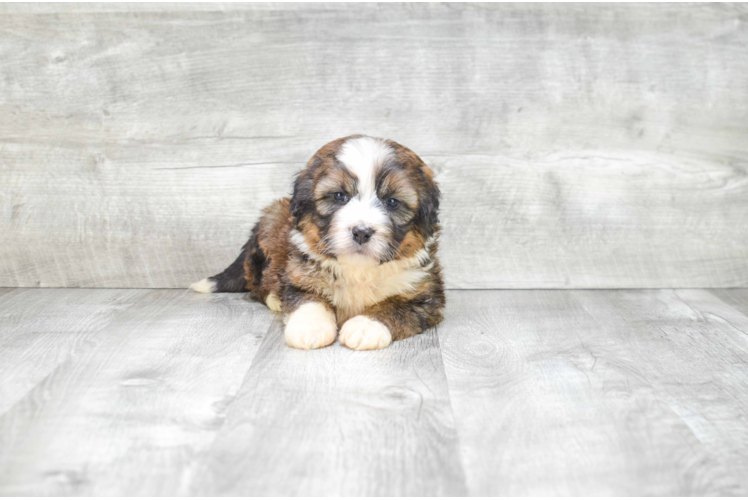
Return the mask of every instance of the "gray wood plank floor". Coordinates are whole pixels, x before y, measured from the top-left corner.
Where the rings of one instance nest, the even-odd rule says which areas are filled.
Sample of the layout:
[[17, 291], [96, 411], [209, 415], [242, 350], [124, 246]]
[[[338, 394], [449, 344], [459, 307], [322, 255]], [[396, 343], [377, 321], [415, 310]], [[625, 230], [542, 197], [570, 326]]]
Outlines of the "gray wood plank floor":
[[493, 495], [504, 494], [727, 495], [748, 493], [748, 290], [559, 290], [449, 291], [446, 320], [439, 328], [379, 352], [356, 353], [336, 345], [314, 352], [294, 351], [283, 344], [279, 318], [239, 294], [200, 295], [174, 290], [0, 289], [0, 494], [116, 495], [205, 494], [230, 495]]

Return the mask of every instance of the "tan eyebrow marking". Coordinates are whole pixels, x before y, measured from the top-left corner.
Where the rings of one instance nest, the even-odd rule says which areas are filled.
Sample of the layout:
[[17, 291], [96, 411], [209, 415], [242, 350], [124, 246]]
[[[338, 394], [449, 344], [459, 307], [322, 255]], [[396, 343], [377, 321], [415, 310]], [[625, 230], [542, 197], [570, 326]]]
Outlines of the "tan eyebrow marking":
[[422, 172], [430, 179], [433, 180], [434, 176], [434, 172], [433, 171], [428, 165], [424, 164], [421, 167]]
[[320, 179], [317, 183], [314, 190], [315, 200], [319, 200], [331, 192], [345, 190], [350, 196], [355, 186], [354, 180], [347, 174], [341, 170], [333, 170]]
[[383, 191], [392, 193], [391, 196], [405, 203], [409, 208], [414, 209], [418, 206], [418, 198], [417, 193], [410, 183], [407, 174], [403, 171], [396, 171], [387, 175], [382, 181], [381, 187]]

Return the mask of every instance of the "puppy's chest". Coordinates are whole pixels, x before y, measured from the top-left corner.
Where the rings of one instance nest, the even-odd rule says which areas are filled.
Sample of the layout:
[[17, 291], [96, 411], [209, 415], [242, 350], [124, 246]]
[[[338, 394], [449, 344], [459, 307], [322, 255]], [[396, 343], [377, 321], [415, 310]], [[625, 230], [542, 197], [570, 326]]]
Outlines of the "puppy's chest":
[[328, 298], [336, 308], [338, 319], [341, 323], [347, 319], [361, 313], [365, 308], [393, 296], [405, 294], [413, 291], [416, 287], [426, 276], [427, 272], [420, 268], [403, 269], [396, 266], [381, 266], [374, 268], [348, 268], [339, 266], [333, 269], [324, 269], [328, 277], [326, 294]]

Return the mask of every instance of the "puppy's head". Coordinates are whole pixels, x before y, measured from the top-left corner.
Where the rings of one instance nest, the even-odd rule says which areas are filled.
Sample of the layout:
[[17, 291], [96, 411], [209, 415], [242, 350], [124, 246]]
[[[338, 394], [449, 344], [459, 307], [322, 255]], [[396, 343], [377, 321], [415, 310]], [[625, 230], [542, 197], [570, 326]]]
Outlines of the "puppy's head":
[[364, 136], [351, 136], [331, 142], [320, 149], [296, 179], [291, 207], [298, 231], [294, 242], [316, 254], [348, 264], [364, 266], [373, 266], [395, 259], [411, 257], [423, 248], [435, 230], [438, 222], [439, 191], [430, 168], [411, 150], [392, 141]]

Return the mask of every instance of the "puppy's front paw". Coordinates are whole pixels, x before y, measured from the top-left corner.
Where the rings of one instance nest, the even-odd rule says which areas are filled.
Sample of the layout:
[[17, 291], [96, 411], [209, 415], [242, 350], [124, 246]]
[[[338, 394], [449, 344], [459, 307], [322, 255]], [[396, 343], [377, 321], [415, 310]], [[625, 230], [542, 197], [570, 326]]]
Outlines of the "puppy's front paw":
[[269, 309], [274, 312], [282, 312], [282, 307], [280, 299], [273, 293], [269, 293], [265, 301], [266, 304]]
[[286, 324], [285, 331], [285, 339], [288, 346], [303, 350], [315, 349], [327, 346], [334, 342], [337, 331], [335, 315], [320, 303], [311, 302], [302, 305], [291, 314]]
[[341, 327], [340, 334], [340, 342], [352, 349], [359, 350], [366, 350], [381, 349], [389, 346], [392, 341], [392, 337], [389, 328], [382, 323], [378, 321], [362, 315], [358, 315], [350, 319]]

